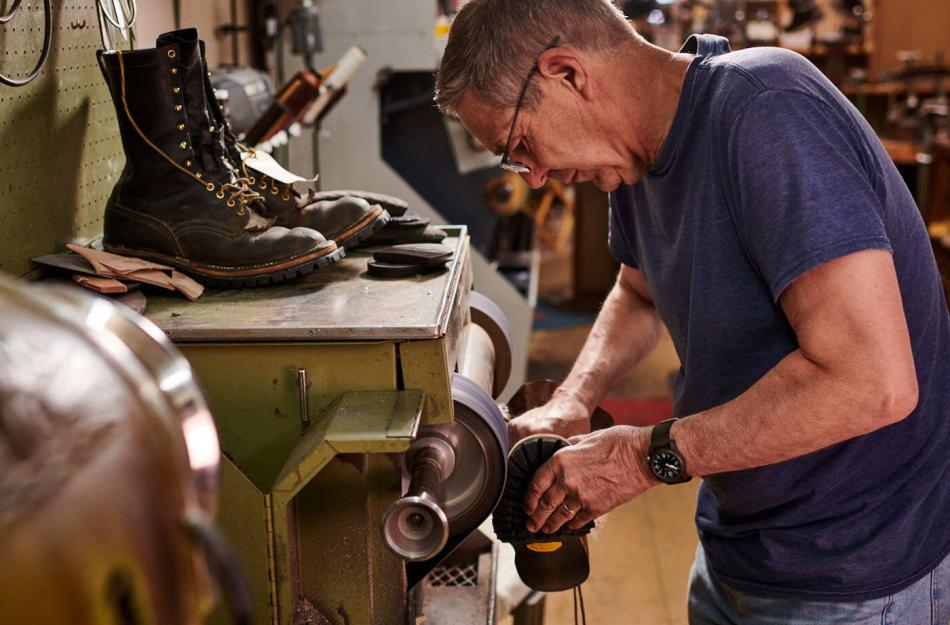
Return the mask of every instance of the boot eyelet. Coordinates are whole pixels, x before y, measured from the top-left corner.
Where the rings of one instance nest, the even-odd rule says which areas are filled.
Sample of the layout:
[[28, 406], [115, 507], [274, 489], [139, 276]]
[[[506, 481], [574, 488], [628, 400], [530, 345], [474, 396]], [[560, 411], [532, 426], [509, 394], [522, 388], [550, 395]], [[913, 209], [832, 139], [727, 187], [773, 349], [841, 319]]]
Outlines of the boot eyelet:
[[209, 182], [205, 185], [207, 187], [206, 188], [209, 192], [213, 192], [215, 190], [215, 186], [213, 183]]
[[170, 73], [173, 75], [177, 75], [178, 73], [178, 69], [177, 67], [174, 67], [170, 68]]
[[176, 104], [174, 107], [174, 111], [177, 112], [181, 112], [183, 109], [183, 105], [179, 104]]
[[264, 190], [266, 189], [268, 185], [266, 184], [263, 180], [259, 186], [260, 189]]
[[246, 210], [244, 206], [241, 206], [238, 211], [237, 210], [238, 215], [242, 216], [246, 214], [247, 211]]
[[188, 145], [186, 141], [183, 141], [178, 144], [178, 147], [183, 150], [187, 149]]
[[176, 86], [172, 88], [173, 95], [174, 94], [178, 95], [181, 91], [181, 88], [177, 86]]
[[196, 172], [195, 175], [196, 178], [201, 179], [202, 179], [203, 175], [203, 173], [201, 172]]
[[223, 199], [225, 196], [224, 190], [219, 188], [218, 192], [216, 193], [216, 197], [219, 199]]
[[[235, 201], [232, 199], [228, 199], [227, 204], [228, 207], [232, 207], [235, 205]], [[241, 208], [243, 211], [243, 206]]]
[[174, 49], [169, 49], [167, 52], [167, 54], [168, 58], [172, 58], [172, 59], [176, 57], [176, 53]]
[[271, 189], [270, 190], [272, 195], [276, 195], [279, 193], [279, 189], [276, 187], [271, 187]]
[[281, 196], [284, 201], [289, 201], [291, 197], [290, 192], [286, 193]]
[[193, 163], [193, 161], [191, 160], [186, 160], [185, 163], [185, 167], [190, 168], [192, 167]]
[[249, 184], [252, 185], [256, 184], [256, 181], [254, 177], [250, 177], [248, 180]]
[[181, 123], [177, 125], [177, 130], [180, 131], [184, 131], [186, 128], [185, 124]]

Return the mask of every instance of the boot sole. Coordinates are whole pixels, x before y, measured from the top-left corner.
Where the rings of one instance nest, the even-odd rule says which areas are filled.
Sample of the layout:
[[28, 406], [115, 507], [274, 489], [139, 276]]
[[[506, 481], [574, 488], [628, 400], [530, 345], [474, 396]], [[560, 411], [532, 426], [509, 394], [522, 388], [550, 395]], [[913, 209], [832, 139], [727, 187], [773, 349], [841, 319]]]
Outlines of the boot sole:
[[390, 220], [390, 214], [380, 206], [379, 210], [369, 215], [359, 223], [333, 239], [340, 248], [350, 248], [355, 246], [364, 241], [380, 230], [388, 224]]
[[181, 270], [194, 278], [205, 286], [223, 288], [240, 288], [262, 286], [279, 283], [308, 274], [318, 269], [339, 261], [347, 255], [345, 249], [338, 246], [334, 249], [322, 250], [276, 264], [257, 266], [251, 268], [210, 265], [145, 250], [138, 250], [118, 245], [103, 245], [108, 252], [151, 260], [169, 265]]

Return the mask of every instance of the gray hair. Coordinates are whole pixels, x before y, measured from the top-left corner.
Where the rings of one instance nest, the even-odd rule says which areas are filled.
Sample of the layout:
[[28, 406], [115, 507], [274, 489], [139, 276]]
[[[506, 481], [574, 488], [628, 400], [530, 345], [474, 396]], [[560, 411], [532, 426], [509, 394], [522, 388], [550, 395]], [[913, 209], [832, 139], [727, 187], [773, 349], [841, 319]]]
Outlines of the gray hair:
[[[586, 51], [610, 49], [637, 36], [621, 11], [609, 0], [469, 0], [460, 10], [452, 25], [448, 41], [436, 78], [435, 100], [440, 110], [447, 115], [455, 116], [463, 96], [469, 89], [487, 104], [499, 107], [515, 107], [523, 82], [540, 52], [557, 36], [560, 44]], [[531, 85], [525, 95], [524, 106], [531, 109], [538, 104], [541, 95], [536, 85]]]

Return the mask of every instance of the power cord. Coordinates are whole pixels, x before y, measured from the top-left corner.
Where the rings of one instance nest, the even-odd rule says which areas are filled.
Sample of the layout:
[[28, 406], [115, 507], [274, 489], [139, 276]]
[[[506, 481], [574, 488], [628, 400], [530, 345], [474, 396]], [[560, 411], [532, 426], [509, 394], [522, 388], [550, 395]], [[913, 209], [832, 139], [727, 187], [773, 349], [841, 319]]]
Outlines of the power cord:
[[[574, 612], [574, 621], [575, 625], [587, 625], [586, 617], [586, 613], [582, 591], [580, 585], [573, 588]], [[579, 622], [578, 618], [578, 606], [581, 619]]]
[[[39, 74], [45, 65], [48, 59], [51, 45], [52, 35], [52, 11], [51, 0], [44, 0], [44, 38], [42, 51], [35, 67], [25, 78], [19, 79], [12, 78], [0, 73], [0, 84], [15, 87], [21, 87], [33, 81]], [[22, 0], [15, 0], [10, 10], [6, 15], [0, 16], [0, 23], [5, 23], [11, 20], [18, 11]]]
[[231, 622], [235, 625], [253, 625], [254, 608], [249, 586], [232, 548], [220, 531], [208, 522], [200, 518], [186, 518], [186, 526], [203, 549], [209, 569], [223, 595], [231, 613]]

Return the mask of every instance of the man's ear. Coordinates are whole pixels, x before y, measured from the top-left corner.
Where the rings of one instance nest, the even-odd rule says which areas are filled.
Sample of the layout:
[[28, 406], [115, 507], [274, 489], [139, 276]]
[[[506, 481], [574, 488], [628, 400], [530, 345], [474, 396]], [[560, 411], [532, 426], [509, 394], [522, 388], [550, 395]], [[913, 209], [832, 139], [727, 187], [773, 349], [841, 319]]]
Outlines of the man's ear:
[[585, 99], [590, 99], [592, 95], [592, 83], [585, 60], [572, 50], [564, 48], [553, 48], [542, 53], [538, 60], [539, 72], [543, 77], [559, 81]]

